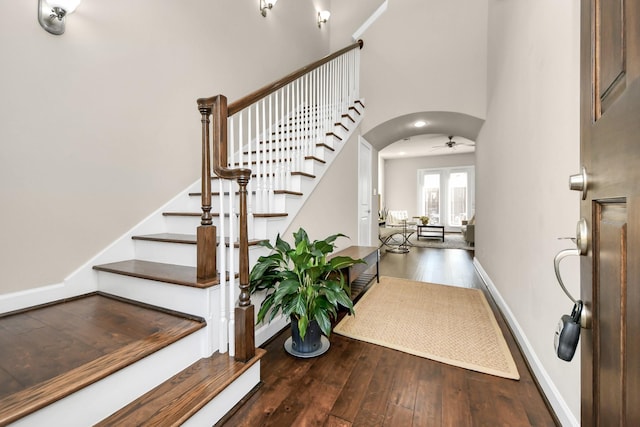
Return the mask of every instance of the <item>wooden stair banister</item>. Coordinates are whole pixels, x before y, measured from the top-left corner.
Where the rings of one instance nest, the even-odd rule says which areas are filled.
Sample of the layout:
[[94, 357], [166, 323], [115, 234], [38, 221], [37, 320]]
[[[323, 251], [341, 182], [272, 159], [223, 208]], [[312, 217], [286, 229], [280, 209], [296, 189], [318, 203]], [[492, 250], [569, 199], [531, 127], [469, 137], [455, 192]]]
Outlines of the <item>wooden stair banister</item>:
[[324, 57], [310, 64], [305, 66], [274, 82], [264, 86], [248, 95], [228, 105], [228, 114], [232, 115], [238, 112], [273, 93], [302, 76], [310, 72], [352, 50], [357, 48], [362, 49], [364, 42], [360, 38], [359, 40], [348, 46]]
[[[235, 317], [235, 359], [241, 361], [248, 361], [255, 356], [255, 328], [254, 307], [251, 302], [249, 288], [248, 221], [247, 187], [252, 175], [251, 169], [243, 167], [228, 168], [234, 163], [228, 159], [228, 149], [227, 128], [229, 118], [269, 96], [305, 75], [353, 50], [362, 48], [364, 43], [360, 40], [321, 59], [299, 69], [277, 81], [267, 85], [228, 105], [226, 96], [218, 95], [197, 100], [198, 108], [201, 114], [202, 132], [202, 219], [197, 234], [197, 258], [198, 280], [210, 280], [212, 275], [216, 275], [216, 227], [213, 226], [211, 208], [211, 173], [212, 169], [219, 178], [236, 181], [239, 186], [238, 232], [239, 236], [239, 299], [234, 311]], [[258, 170], [258, 176], [266, 172]], [[252, 213], [254, 217], [258, 214]]]

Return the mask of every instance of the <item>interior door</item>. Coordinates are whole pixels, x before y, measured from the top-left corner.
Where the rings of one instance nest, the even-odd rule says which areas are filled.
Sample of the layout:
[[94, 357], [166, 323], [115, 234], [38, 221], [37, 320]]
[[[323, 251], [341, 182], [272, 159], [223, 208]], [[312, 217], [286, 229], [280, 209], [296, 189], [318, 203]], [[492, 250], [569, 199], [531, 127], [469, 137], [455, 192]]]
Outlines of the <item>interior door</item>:
[[358, 155], [359, 162], [358, 175], [358, 189], [359, 201], [358, 205], [359, 221], [359, 229], [358, 244], [362, 246], [371, 246], [372, 214], [371, 168], [372, 154], [372, 150], [371, 145], [360, 136]]
[[581, 160], [587, 172], [588, 182], [581, 207], [581, 215], [587, 219], [590, 238], [589, 252], [581, 262], [581, 295], [591, 316], [591, 325], [583, 331], [581, 348], [582, 402], [582, 426], [640, 426], [640, 78], [640, 0], [581, 0]]

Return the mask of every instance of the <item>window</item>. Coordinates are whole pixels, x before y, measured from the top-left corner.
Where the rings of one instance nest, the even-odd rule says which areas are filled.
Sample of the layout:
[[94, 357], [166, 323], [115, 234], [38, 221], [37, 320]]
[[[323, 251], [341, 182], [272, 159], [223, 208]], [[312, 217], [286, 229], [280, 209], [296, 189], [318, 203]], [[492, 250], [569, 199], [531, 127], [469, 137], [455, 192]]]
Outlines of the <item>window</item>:
[[458, 227], [462, 225], [462, 221], [468, 219], [473, 215], [474, 207], [474, 166], [464, 167], [418, 170], [418, 198], [419, 202], [418, 209], [418, 214], [428, 216], [432, 222], [450, 227]]
[[421, 211], [421, 215], [429, 216], [435, 223], [439, 223], [440, 213], [440, 173], [424, 174], [423, 187], [423, 195], [424, 205]]
[[462, 225], [462, 220], [467, 219], [468, 205], [468, 175], [466, 171], [464, 172], [454, 172], [449, 175], [449, 212], [448, 225], [457, 226]]

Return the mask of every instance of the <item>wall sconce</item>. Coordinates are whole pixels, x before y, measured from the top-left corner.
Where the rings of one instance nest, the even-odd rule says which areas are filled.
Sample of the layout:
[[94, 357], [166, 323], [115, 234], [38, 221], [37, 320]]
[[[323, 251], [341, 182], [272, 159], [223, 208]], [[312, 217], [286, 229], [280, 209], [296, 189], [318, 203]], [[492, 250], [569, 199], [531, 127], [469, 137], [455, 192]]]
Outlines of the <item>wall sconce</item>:
[[66, 15], [73, 13], [79, 4], [81, 0], [39, 0], [38, 11], [38, 20], [41, 26], [48, 32], [55, 35], [60, 35], [64, 33], [65, 29]]
[[320, 29], [322, 24], [327, 22], [331, 14], [330, 11], [326, 10], [324, 10], [318, 12], [317, 17], [318, 26]]
[[260, 10], [263, 17], [267, 17], [267, 9], [272, 9], [272, 7], [276, 4], [277, 0], [260, 0]]

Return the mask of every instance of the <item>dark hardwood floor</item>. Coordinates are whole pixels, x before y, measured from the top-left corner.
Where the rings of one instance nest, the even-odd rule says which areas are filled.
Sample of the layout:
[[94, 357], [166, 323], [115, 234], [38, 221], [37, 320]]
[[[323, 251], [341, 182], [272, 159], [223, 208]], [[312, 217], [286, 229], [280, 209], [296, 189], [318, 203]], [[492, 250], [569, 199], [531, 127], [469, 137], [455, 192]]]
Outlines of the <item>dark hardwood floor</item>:
[[[283, 345], [290, 332], [286, 329], [265, 345], [268, 354], [262, 359], [262, 385], [230, 416], [219, 424], [227, 426], [528, 426], [552, 426], [556, 424], [539, 391], [506, 324], [487, 294], [517, 365], [522, 379], [516, 381], [470, 371], [333, 334], [330, 339], [332, 348], [324, 355], [311, 359], [297, 359], [285, 353]], [[485, 289], [472, 264], [473, 252], [455, 249], [414, 248], [407, 254], [382, 254], [379, 274], [415, 280]]]

